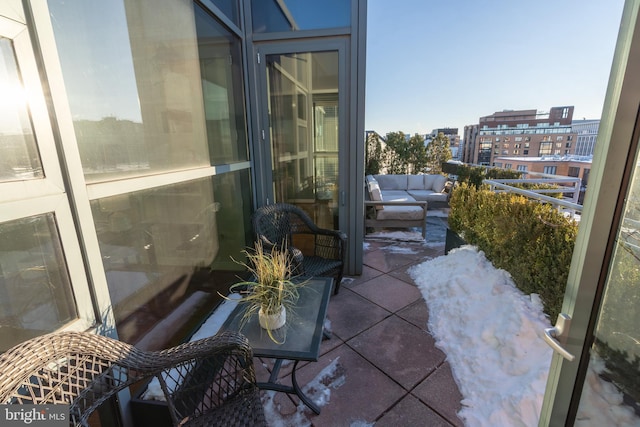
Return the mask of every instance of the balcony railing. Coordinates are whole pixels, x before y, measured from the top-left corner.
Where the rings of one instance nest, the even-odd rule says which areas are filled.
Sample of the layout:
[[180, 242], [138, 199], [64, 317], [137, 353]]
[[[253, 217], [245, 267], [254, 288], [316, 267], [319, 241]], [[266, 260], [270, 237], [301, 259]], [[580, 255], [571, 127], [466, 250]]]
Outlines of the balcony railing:
[[[582, 205], [578, 203], [581, 187], [581, 179], [577, 178], [528, 172], [529, 175], [539, 175], [541, 178], [511, 179], [489, 179], [482, 181], [486, 184], [490, 185], [491, 190], [497, 192], [512, 192], [544, 203], [548, 203], [554, 206], [560, 211], [568, 214], [573, 218], [582, 212]], [[557, 185], [558, 188], [525, 189], [513, 186], [513, 184], [524, 184], [522, 183], [530, 184]], [[556, 194], [560, 192], [565, 198], [561, 199], [544, 194]]]

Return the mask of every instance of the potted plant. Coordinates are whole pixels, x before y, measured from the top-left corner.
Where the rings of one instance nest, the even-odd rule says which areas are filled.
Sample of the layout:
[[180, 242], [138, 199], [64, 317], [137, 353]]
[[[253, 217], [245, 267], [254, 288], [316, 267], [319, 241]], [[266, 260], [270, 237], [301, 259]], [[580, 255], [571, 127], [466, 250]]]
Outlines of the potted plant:
[[274, 342], [279, 343], [273, 333], [273, 331], [285, 326], [287, 313], [297, 302], [299, 295], [298, 290], [304, 283], [296, 283], [291, 280], [291, 263], [287, 249], [274, 247], [270, 250], [266, 250], [261, 242], [257, 242], [253, 251], [243, 251], [247, 257], [247, 263], [233, 260], [243, 266], [252, 274], [251, 280], [235, 283], [230, 288], [231, 292], [238, 291], [241, 295], [239, 302], [248, 305], [242, 320], [246, 322], [249, 318], [257, 313], [260, 326], [265, 329]]

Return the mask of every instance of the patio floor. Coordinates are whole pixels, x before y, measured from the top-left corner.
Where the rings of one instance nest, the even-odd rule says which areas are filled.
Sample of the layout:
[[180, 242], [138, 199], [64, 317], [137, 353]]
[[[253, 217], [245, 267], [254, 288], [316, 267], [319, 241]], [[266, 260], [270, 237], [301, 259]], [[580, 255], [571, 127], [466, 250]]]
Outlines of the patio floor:
[[[334, 336], [322, 342], [320, 361], [298, 366], [298, 382], [303, 386], [316, 378], [324, 368], [335, 362], [334, 376], [344, 376], [344, 381], [331, 384], [329, 401], [322, 406], [320, 416], [307, 409], [303, 414], [313, 426], [358, 426], [375, 424], [376, 427], [404, 425], [463, 426], [456, 414], [461, 407], [461, 396], [444, 353], [436, 347], [427, 327], [428, 311], [419, 289], [414, 284], [406, 270], [412, 266], [444, 254], [446, 217], [428, 216], [426, 242], [403, 242], [366, 238], [363, 274], [344, 282], [339, 293], [331, 297], [327, 315]], [[276, 393], [273, 400], [281, 418], [292, 420], [296, 416], [298, 399], [282, 393]], [[268, 378], [269, 363], [256, 363], [259, 381]], [[290, 379], [283, 377], [280, 382], [290, 385]], [[282, 368], [281, 375], [286, 376], [291, 370]]]

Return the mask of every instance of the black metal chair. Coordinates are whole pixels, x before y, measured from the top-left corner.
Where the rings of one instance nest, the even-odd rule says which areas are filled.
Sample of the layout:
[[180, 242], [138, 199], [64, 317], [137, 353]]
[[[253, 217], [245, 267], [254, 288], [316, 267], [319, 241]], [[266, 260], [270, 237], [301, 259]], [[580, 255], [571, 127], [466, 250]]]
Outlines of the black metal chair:
[[312, 277], [325, 276], [334, 278], [334, 294], [338, 293], [343, 274], [345, 252], [346, 234], [339, 231], [319, 228], [301, 208], [290, 204], [282, 203], [277, 203], [260, 207], [253, 216], [253, 226], [258, 239], [266, 249], [286, 247], [292, 257], [294, 264], [293, 273], [303, 277]]
[[[12, 348], [0, 356], [0, 404], [70, 404], [69, 425], [89, 427], [89, 417], [106, 401], [125, 388], [154, 377], [158, 379], [165, 402], [157, 402], [167, 414], [166, 424], [178, 426], [266, 426], [265, 415], [256, 381], [251, 348], [246, 337], [238, 333], [228, 332], [161, 351], [143, 351], [123, 342], [87, 332], [63, 332], [48, 334], [34, 338]], [[149, 425], [147, 420], [141, 425]]]

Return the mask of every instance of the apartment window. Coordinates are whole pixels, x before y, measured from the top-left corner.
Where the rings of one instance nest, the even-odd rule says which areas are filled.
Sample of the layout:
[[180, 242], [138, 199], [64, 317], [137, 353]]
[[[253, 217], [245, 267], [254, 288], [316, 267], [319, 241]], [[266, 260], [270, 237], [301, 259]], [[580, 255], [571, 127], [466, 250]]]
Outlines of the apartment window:
[[563, 141], [563, 136], [559, 135], [561, 136], [557, 136], [556, 138], [556, 141]]
[[503, 145], [503, 149], [504, 148], [508, 149], [510, 146], [510, 144], [506, 143], [504, 143]]
[[518, 142], [522, 141], [522, 137], [515, 137], [515, 141]]
[[508, 163], [506, 163], [505, 166], [506, 169], [512, 169], [512, 164]]
[[571, 148], [571, 142], [567, 142], [565, 145], [566, 148]]
[[507, 150], [502, 150], [502, 155], [508, 155], [509, 153], [509, 151]]
[[500, 145], [499, 144], [495, 144], [494, 147], [495, 149], [496, 147], [496, 149], [500, 147]]
[[502, 163], [500, 162], [494, 162], [494, 166], [498, 167], [502, 167]]
[[529, 154], [529, 150], [525, 149], [524, 151], [523, 149], [523, 155], [527, 155]]
[[556, 174], [557, 167], [555, 166], [545, 166], [543, 172], [543, 173], [548, 174], [552, 174], [552, 175]]
[[569, 109], [568, 107], [564, 107], [562, 111], [562, 117], [563, 119], [568, 118], [569, 113]]
[[568, 135], [567, 138], [568, 141], [572, 141], [573, 136], [572, 135]]
[[570, 176], [576, 178], [580, 176], [580, 168], [573, 166], [569, 166], [569, 168], [567, 172], [567, 176]]
[[561, 150], [556, 149], [555, 151], [554, 149], [554, 155], [560, 155], [561, 151]]
[[539, 152], [539, 156], [547, 155], [551, 155], [553, 147], [551, 142], [541, 142], [540, 145]]
[[524, 148], [528, 148], [530, 147], [530, 143], [528, 142], [527, 141], [524, 145]]
[[525, 141], [528, 142], [530, 141], [530, 137], [528, 135], [526, 138], [525, 136]]
[[560, 148], [562, 147], [562, 143], [556, 143], [555, 146], [556, 148]]
[[518, 149], [514, 149], [516, 150], [513, 150], [513, 154], [518, 155], [519, 154], [519, 150]]
[[500, 137], [496, 137], [495, 140], [495, 142], [500, 142], [501, 140], [501, 138]]
[[518, 143], [514, 144], [514, 148], [517, 148], [515, 149], [520, 148], [521, 148], [521, 144], [516, 144]]
[[527, 165], [518, 165], [517, 168], [518, 171], [527, 171]]

